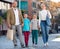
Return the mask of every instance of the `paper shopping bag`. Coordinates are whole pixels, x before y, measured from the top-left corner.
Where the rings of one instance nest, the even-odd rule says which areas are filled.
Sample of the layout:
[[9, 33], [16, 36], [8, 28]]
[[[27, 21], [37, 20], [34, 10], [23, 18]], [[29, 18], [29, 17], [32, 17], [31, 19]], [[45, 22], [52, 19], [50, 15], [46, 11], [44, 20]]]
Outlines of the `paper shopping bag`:
[[12, 29], [8, 29], [7, 33], [7, 37], [9, 40], [13, 40], [13, 30]]

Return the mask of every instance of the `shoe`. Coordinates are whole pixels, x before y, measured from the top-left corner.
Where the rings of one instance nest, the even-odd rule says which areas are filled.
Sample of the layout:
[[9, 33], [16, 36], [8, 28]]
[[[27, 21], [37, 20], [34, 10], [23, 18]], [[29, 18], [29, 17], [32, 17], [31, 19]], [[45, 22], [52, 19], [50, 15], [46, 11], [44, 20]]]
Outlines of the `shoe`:
[[47, 41], [46, 45], [48, 46], [49, 45]]
[[35, 47], [37, 47], [37, 44], [35, 44]]
[[32, 44], [33, 48], [35, 45], [36, 44]]
[[47, 46], [45, 42], [44, 46]]
[[17, 45], [18, 44], [14, 44], [15, 48]]
[[26, 47], [29, 47], [27, 44]]
[[25, 44], [25, 47], [29, 47], [28, 44]]
[[20, 46], [23, 48], [25, 48], [25, 46], [23, 45]]

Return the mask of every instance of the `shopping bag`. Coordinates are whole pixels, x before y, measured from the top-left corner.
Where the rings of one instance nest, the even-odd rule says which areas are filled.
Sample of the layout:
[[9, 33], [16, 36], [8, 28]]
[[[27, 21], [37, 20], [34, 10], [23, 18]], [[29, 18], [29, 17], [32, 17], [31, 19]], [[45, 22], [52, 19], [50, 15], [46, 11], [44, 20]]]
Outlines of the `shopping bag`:
[[52, 24], [48, 14], [47, 12], [46, 18], [46, 22], [47, 26], [51, 26], [51, 24]]
[[13, 40], [13, 30], [12, 29], [8, 29], [7, 32], [7, 37], [9, 40]]

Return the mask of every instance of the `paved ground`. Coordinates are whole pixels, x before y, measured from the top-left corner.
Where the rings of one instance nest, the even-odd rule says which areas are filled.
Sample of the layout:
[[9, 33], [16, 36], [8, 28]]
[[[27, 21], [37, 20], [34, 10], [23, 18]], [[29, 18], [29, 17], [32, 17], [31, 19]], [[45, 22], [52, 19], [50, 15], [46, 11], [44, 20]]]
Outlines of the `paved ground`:
[[17, 38], [18, 42], [18, 46], [16, 47], [13, 46], [13, 42], [12, 41], [7, 39], [6, 36], [0, 36], [0, 49], [60, 49], [60, 37], [57, 41], [56, 39], [58, 38], [55, 37], [60, 36], [60, 34], [52, 34], [50, 35], [49, 36], [49, 46], [48, 47], [44, 47], [44, 45], [41, 37], [39, 37], [38, 42], [38, 46], [36, 47], [32, 47], [31, 37], [30, 35], [29, 44], [29, 48], [21, 48], [19, 42], [19, 40]]

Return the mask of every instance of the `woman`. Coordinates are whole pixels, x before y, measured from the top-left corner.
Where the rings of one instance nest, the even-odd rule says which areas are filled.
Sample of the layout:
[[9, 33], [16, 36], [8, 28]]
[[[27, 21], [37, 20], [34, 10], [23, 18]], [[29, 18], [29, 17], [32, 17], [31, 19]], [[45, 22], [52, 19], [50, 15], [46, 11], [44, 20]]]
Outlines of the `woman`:
[[44, 44], [44, 46], [48, 46], [48, 34], [49, 32], [48, 27], [46, 23], [46, 18], [48, 13], [49, 18], [51, 18], [51, 16], [50, 12], [46, 9], [46, 6], [43, 2], [41, 5], [41, 9], [43, 10], [39, 11], [39, 25], [41, 26], [42, 36]]

